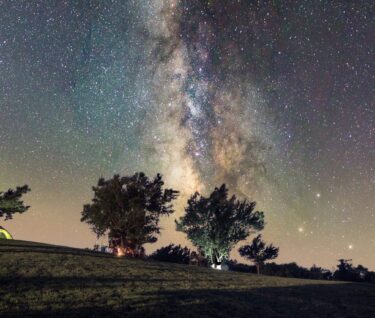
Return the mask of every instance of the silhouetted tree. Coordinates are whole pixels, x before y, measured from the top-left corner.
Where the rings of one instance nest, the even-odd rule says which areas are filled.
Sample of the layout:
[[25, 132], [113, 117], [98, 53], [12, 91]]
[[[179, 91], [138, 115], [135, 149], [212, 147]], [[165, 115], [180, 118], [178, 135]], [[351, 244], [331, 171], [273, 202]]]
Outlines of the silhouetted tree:
[[363, 282], [367, 282], [374, 283], [375, 281], [375, 272], [369, 271], [368, 268], [364, 267], [363, 265], [359, 265], [356, 267], [353, 266], [351, 260], [345, 259], [338, 259], [339, 263], [337, 266], [338, 269], [334, 272], [334, 279], [339, 280], [348, 281]]
[[369, 277], [370, 273], [367, 268], [359, 264], [358, 266], [354, 268], [354, 270], [356, 274], [358, 280], [361, 281], [369, 281]]
[[146, 243], [153, 243], [157, 241], [156, 235], [160, 233], [159, 221], [160, 215], [169, 215], [174, 212], [171, 202], [177, 197], [178, 191], [171, 189], [162, 189], [164, 184], [161, 175], [157, 174], [155, 178], [151, 180], [142, 173], [136, 173], [132, 176], [121, 177], [117, 174], [111, 179], [107, 180], [100, 178], [96, 187], [93, 187], [94, 197], [91, 204], [86, 204], [83, 208], [81, 221], [90, 224], [93, 230], [99, 237], [103, 235], [108, 231], [110, 240], [117, 241], [120, 249], [124, 252], [125, 248], [130, 246], [134, 247], [134, 255], [138, 255], [142, 250], [142, 245]]
[[20, 197], [30, 191], [29, 185], [23, 185], [25, 186], [18, 187], [14, 190], [10, 189], [5, 192], [0, 192], [0, 218], [4, 218], [5, 220], [12, 219], [14, 213], [23, 213], [28, 210], [29, 206], [25, 206]]
[[170, 245], [160, 248], [150, 255], [150, 259], [156, 260], [159, 261], [176, 263], [185, 264], [189, 264], [190, 256], [190, 250], [186, 247], [182, 248], [181, 245], [177, 245], [171, 244]]
[[367, 279], [366, 281], [370, 283], [375, 283], [375, 272], [371, 271], [369, 273], [368, 271]]
[[201, 250], [211, 263], [216, 265], [227, 259], [232, 248], [240, 241], [246, 239], [252, 230], [260, 230], [264, 227], [263, 212], [254, 211], [256, 202], [238, 201], [234, 195], [228, 199], [228, 190], [224, 184], [220, 188], [216, 188], [209, 197], [205, 197], [197, 192], [188, 200], [185, 210], [185, 216], [181, 217], [176, 223], [177, 230], [186, 233], [188, 238], [197, 247]]
[[337, 269], [334, 273], [334, 277], [336, 280], [351, 281], [355, 281], [357, 280], [357, 276], [350, 259], [339, 259], [339, 264], [337, 265]]
[[245, 245], [239, 248], [239, 252], [241, 256], [246, 258], [254, 263], [257, 269], [257, 273], [260, 274], [260, 270], [261, 268], [267, 260], [271, 260], [277, 258], [279, 250], [279, 248], [275, 247], [271, 244], [267, 246], [262, 240], [260, 234], [255, 237], [250, 245]]
[[332, 274], [329, 270], [319, 267], [314, 264], [310, 269], [310, 274], [308, 278], [312, 279], [327, 280], [332, 278]]

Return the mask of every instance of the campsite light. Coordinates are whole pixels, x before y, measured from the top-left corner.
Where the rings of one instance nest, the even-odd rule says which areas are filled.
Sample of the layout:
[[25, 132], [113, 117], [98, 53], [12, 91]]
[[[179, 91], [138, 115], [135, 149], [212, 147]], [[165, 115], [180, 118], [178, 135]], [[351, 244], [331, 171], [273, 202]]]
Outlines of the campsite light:
[[123, 248], [117, 248], [117, 256], [119, 257], [123, 257], [125, 254], [123, 250], [121, 249]]

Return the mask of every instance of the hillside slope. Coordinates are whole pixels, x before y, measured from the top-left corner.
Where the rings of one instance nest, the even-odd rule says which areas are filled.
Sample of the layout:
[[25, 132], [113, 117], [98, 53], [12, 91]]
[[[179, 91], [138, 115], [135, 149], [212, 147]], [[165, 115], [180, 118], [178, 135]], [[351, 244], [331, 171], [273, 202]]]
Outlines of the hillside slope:
[[37, 317], [207, 317], [375, 317], [375, 285], [316, 281], [259, 276], [243, 273], [223, 272], [191, 266], [119, 258], [83, 250], [27, 242], [0, 240], [0, 316]]

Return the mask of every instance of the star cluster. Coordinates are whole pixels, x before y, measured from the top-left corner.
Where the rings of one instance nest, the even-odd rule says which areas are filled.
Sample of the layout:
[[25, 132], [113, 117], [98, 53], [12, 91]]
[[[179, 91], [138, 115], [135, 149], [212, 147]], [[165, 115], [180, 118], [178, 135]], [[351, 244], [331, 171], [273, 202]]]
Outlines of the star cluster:
[[[338, 258], [353, 258], [354, 262], [374, 268], [375, 229], [375, 138], [374, 21], [375, 7], [372, 1], [229, 1], [209, 0], [105, 1], [90, 0], [86, 1], [0, 1], [0, 189], [26, 182], [33, 190], [26, 198], [32, 209], [5, 225], [17, 238], [77, 246], [91, 246], [95, 240], [87, 227], [79, 222], [82, 205], [90, 199], [90, 190], [100, 176], [141, 171], [151, 175], [161, 172], [169, 185], [181, 191], [181, 197], [176, 206], [176, 216], [182, 215], [186, 198], [196, 190], [206, 193], [224, 182], [239, 196], [254, 199], [266, 216], [265, 238], [280, 246], [280, 262], [296, 261], [303, 265], [333, 266]], [[161, 239], [150, 250], [170, 242], [186, 244], [183, 236], [174, 231], [173, 217], [165, 221]]]

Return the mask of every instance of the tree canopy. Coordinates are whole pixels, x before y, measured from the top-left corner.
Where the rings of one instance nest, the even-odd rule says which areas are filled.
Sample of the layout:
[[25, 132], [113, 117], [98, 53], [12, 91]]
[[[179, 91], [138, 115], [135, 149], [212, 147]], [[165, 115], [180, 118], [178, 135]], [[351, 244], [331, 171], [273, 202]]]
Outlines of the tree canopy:
[[29, 185], [25, 185], [20, 187], [16, 187], [16, 189], [10, 189], [5, 192], [0, 192], [0, 218], [4, 218], [6, 220], [12, 219], [15, 213], [23, 213], [29, 209], [29, 206], [25, 206], [21, 198], [25, 194], [30, 191]]
[[356, 266], [358, 267], [353, 266], [352, 261], [351, 259], [339, 259], [339, 264], [337, 265], [337, 269], [334, 273], [334, 279], [345, 281], [368, 281], [370, 280], [371, 272], [369, 272], [367, 268], [361, 265]]
[[131, 244], [138, 248], [146, 243], [152, 243], [157, 241], [157, 236], [160, 232], [159, 219], [161, 215], [169, 215], [174, 212], [172, 202], [178, 195], [178, 191], [171, 189], [163, 189], [164, 183], [160, 174], [157, 174], [154, 179], [150, 179], [142, 172], [129, 176], [124, 176], [114, 175], [114, 177], [108, 180], [100, 177], [97, 186], [93, 187], [94, 197], [91, 204], [86, 204], [83, 208], [81, 221], [90, 224], [94, 232], [98, 237], [104, 235], [108, 230], [110, 239], [118, 240], [121, 247]]
[[264, 226], [264, 219], [263, 212], [254, 211], [256, 203], [245, 200], [241, 201], [234, 195], [229, 198], [227, 188], [224, 183], [220, 188], [215, 188], [209, 197], [205, 197], [197, 192], [188, 200], [184, 216], [175, 221], [177, 230], [186, 233], [189, 240], [202, 251], [212, 264], [218, 264], [227, 259], [232, 248], [240, 241], [246, 239], [252, 230], [261, 230]]
[[279, 248], [275, 247], [271, 244], [267, 246], [264, 241], [262, 241], [260, 233], [259, 235], [255, 237], [250, 245], [245, 245], [239, 248], [239, 252], [241, 256], [246, 258], [251, 261], [256, 265], [258, 275], [260, 272], [260, 267], [268, 260], [274, 259], [278, 256]]

